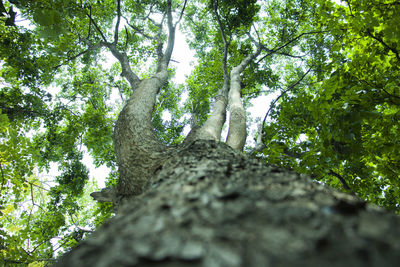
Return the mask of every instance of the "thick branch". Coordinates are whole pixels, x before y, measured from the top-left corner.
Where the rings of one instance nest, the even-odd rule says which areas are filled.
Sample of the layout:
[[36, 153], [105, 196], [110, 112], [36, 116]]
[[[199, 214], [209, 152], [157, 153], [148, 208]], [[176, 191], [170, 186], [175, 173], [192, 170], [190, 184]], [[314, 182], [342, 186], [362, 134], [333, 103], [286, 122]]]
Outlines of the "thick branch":
[[222, 129], [226, 119], [226, 114], [227, 98], [223, 95], [218, 95], [215, 99], [212, 112], [210, 116], [199, 129], [196, 127], [192, 128], [192, 130], [186, 138], [185, 142], [192, 140], [209, 140], [220, 141]]
[[121, 52], [116, 48], [116, 44], [106, 43], [102, 43], [103, 45], [110, 49], [111, 52], [114, 56], [120, 62], [122, 70], [121, 75], [122, 76], [127, 79], [133, 91], [137, 87], [140, 81], [139, 77], [132, 71], [127, 54], [125, 52]]
[[[167, 8], [166, 12], [168, 29], [169, 33], [167, 47], [164, 54], [161, 52], [162, 47], [161, 40], [162, 22], [159, 26], [157, 54], [158, 52], [158, 64], [157, 71], [151, 78], [140, 81], [133, 95], [127, 102], [120, 114], [116, 123], [114, 131], [114, 143], [120, 175], [116, 193], [119, 195], [134, 195], [142, 193], [148, 180], [159, 167], [162, 161], [166, 159], [167, 147], [160, 143], [153, 131], [152, 118], [157, 95], [160, 89], [168, 81], [168, 64], [170, 60], [173, 49], [175, 37], [175, 28], [172, 21], [171, 0], [167, 1]], [[114, 55], [121, 58], [120, 62], [125, 60], [128, 66], [126, 54], [117, 52], [114, 44], [109, 46]]]
[[[229, 89], [229, 76], [227, 68], [227, 61], [228, 49], [230, 42], [226, 38], [219, 16], [217, 9], [217, 1], [214, 2], [214, 13], [217, 19], [218, 24], [224, 44], [224, 53], [222, 61], [223, 77], [224, 82], [222, 87], [219, 91], [215, 100], [213, 108], [212, 113], [200, 129], [191, 129], [197, 131], [193, 135], [192, 132], [188, 135], [188, 139], [195, 138], [195, 139], [212, 140], [219, 141], [221, 137], [222, 128], [226, 120], [226, 112], [227, 100]], [[195, 137], [191, 136], [194, 135]]]
[[229, 129], [226, 143], [233, 148], [237, 150], [242, 150], [244, 146], [246, 139], [247, 135], [246, 128], [246, 116], [245, 112], [241, 98], [241, 79], [240, 75], [244, 70], [251, 62], [255, 58], [260, 54], [261, 50], [261, 46], [258, 46], [256, 53], [251, 54], [244, 58], [240, 64], [232, 69], [231, 74], [230, 80], [229, 101], [230, 118], [229, 125]]
[[147, 181], [159, 166], [166, 155], [167, 148], [159, 142], [153, 131], [152, 116], [157, 94], [162, 86], [167, 82], [168, 76], [167, 70], [156, 73], [150, 78], [141, 81], [135, 91], [122, 110], [115, 125], [114, 132], [114, 144], [120, 176], [118, 183], [117, 190], [117, 195], [136, 195], [142, 193]]

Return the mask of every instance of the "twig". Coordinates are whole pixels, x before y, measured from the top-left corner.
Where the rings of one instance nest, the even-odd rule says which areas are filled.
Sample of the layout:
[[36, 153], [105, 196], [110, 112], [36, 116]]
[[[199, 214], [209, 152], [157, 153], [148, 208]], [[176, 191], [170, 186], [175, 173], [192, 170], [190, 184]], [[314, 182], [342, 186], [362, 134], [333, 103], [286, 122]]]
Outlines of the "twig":
[[34, 186], [46, 191], [50, 191], [50, 190], [38, 185], [37, 185], [32, 182], [30, 182], [27, 180], [24, 181], [28, 183], [32, 186]]
[[368, 35], [380, 43], [386, 48], [393, 52], [396, 56], [397, 59], [400, 60], [400, 56], [398, 51], [397, 50], [397, 49], [391, 47], [383, 41], [383, 39], [375, 35], [373, 35], [371, 31], [369, 30], [371, 29], [367, 29], [367, 31]]
[[145, 33], [144, 34], [144, 30], [137, 27], [129, 23], [128, 19], [126, 17], [122, 17], [125, 19], [127, 25], [131, 27], [134, 31], [135, 29], [135, 32], [139, 33], [143, 36], [149, 39], [153, 39], [155, 38]]
[[35, 205], [34, 197], [33, 192], [33, 186], [34, 185], [30, 184], [31, 193], [31, 197], [32, 205]]
[[175, 24], [174, 27], [176, 27], [179, 23], [181, 20], [183, 16], [183, 14], [187, 4], [187, 0], [185, 0], [184, 5], [181, 11], [179, 18]]
[[350, 0], [345, 0], [345, 1], [347, 4], [349, 8], [350, 14], [353, 18], [354, 17], [354, 13], [353, 15], [352, 10], [350, 3]]
[[2, 182], [0, 190], [0, 196], [2, 192], [5, 184], [5, 177], [3, 169], [1, 162], [0, 163], [0, 169], [2, 178]]
[[344, 189], [349, 191], [354, 194], [354, 193], [345, 180], [341, 175], [337, 173], [332, 170], [329, 170], [331, 171], [327, 174], [334, 176], [338, 178], [342, 185]]
[[[91, 28], [92, 22], [89, 18], [89, 26], [87, 39], [89, 39], [91, 32]], [[89, 14], [90, 18], [92, 14], [92, 8], [90, 4], [89, 6]]]
[[265, 123], [270, 111], [271, 111], [277, 101], [284, 95], [291, 90], [300, 83], [311, 70], [313, 66], [311, 66], [307, 71], [300, 79], [290, 86], [277, 97], [270, 105], [270, 107], [267, 112], [264, 118], [262, 123], [259, 126], [259, 135], [256, 141], [256, 145], [255, 146], [250, 153], [252, 154], [261, 151], [264, 147], [265, 149], [264, 139], [263, 141], [265, 134], [264, 129]]
[[102, 38], [105, 43], [109, 43], [108, 42], [105, 36], [97, 24], [92, 17], [92, 15], [90, 14], [86, 14], [86, 16], [88, 16], [91, 22], [92, 22], [96, 29], [100, 34]]
[[100, 42], [99, 44], [91, 46], [87, 49], [73, 56], [66, 59], [66, 61], [54, 67], [54, 69], [58, 69], [60, 67], [64, 65], [68, 62], [70, 62], [75, 59], [93, 50], [95, 50], [101, 48], [103, 46]]
[[77, 224], [73, 218], [72, 214], [69, 212], [68, 213], [69, 215], [72, 221], [72, 222], [75, 226], [76, 228], [77, 226], [78, 230], [85, 232], [91, 233], [94, 231], [90, 230], [87, 230], [82, 228]]
[[278, 96], [273, 102], [270, 106], [270, 107], [267, 112], [263, 120], [262, 124], [262, 128], [264, 128], [265, 123], [267, 116], [268, 118], [269, 113], [272, 109], [277, 101], [288, 92], [291, 90], [301, 82], [311, 70], [313, 66], [311, 66], [307, 71], [307, 72], [302, 75], [302, 77], [293, 84], [291, 85]]
[[277, 48], [270, 50], [267, 48], [263, 47], [263, 49], [268, 51], [268, 53], [259, 60], [258, 61], [257, 63], [261, 62], [263, 60], [267, 57], [273, 54], [286, 47], [287, 46], [300, 38], [305, 35], [321, 33], [328, 32], [326, 31], [311, 31], [313, 32], [309, 32], [303, 33], [292, 39], [286, 43], [282, 45]]
[[120, 21], [121, 17], [121, 1], [119, 0], [117, 2], [117, 21], [115, 26], [114, 39], [114, 44], [117, 44], [118, 42], [119, 34], [118, 36], [119, 30]]
[[222, 39], [224, 43], [224, 52], [222, 62], [224, 84], [221, 90], [221, 94], [226, 97], [228, 93], [229, 89], [229, 74], [227, 68], [227, 62], [228, 50], [231, 40], [231, 33], [228, 41], [224, 32], [224, 31], [220, 17], [218, 13], [218, 0], [214, 0], [214, 13], [217, 19], [217, 21], [221, 35]]

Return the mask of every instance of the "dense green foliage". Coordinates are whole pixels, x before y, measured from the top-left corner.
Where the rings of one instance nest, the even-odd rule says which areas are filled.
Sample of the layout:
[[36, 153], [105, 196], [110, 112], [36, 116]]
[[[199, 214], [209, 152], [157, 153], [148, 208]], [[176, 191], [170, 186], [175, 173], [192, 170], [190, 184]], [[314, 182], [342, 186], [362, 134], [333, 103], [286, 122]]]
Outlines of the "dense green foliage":
[[[263, 151], [253, 152], [268, 163], [280, 165], [311, 175], [317, 180], [335, 187], [352, 192], [361, 198], [398, 212], [400, 197], [400, 142], [400, 93], [399, 89], [400, 41], [400, 4], [397, 0], [319, 1], [300, 0], [240, 1], [188, 1], [180, 26], [190, 47], [195, 51], [196, 63], [184, 86], [173, 82], [174, 68], [170, 70], [171, 81], [160, 90], [153, 118], [156, 135], [166, 144], [177, 145], [184, 139], [184, 129], [189, 124], [201, 124], [208, 117], [213, 98], [223, 83], [223, 54], [226, 47], [228, 72], [255, 49], [255, 42], [262, 42], [263, 52], [243, 73], [242, 86], [243, 101], [247, 107], [252, 99], [266, 93], [278, 92], [281, 96], [273, 104], [263, 125]], [[112, 141], [112, 127], [123, 103], [132, 93], [128, 82], [120, 76], [122, 69], [102, 42], [114, 40], [118, 5], [115, 0], [7, 0], [1, 0], [0, 8], [0, 263], [45, 263], [72, 247], [112, 214], [110, 204], [95, 204], [88, 195], [97, 189], [97, 184], [90, 175], [83, 155], [89, 155], [96, 167], [105, 166], [111, 170], [105, 184], [114, 185], [118, 177]], [[123, 1], [121, 8], [122, 18], [118, 30], [117, 48], [128, 55], [132, 69], [142, 78], [148, 77], [155, 69], [156, 49], [154, 38], [158, 30], [157, 21], [165, 10], [164, 1]], [[60, 173], [55, 178], [43, 174], [54, 165]], [[176, 1], [172, 4], [178, 17], [185, 1]], [[165, 120], [164, 114], [169, 114], [172, 118]], [[182, 95], [188, 95], [183, 104]]]
[[279, 105], [272, 114], [273, 122], [269, 123], [266, 131], [268, 136], [265, 140], [269, 144], [264, 152], [268, 155], [272, 153], [276, 157], [269, 157], [268, 161], [291, 167], [300, 172], [310, 173], [317, 179], [339, 188], [346, 188], [362, 198], [391, 209], [399, 210], [400, 190], [400, 170], [399, 145], [400, 125], [399, 56], [399, 19], [394, 15], [400, 11], [399, 3], [387, 1], [360, 1], [344, 3], [340, 6], [336, 6], [326, 1], [322, 1], [316, 11], [319, 15], [316, 19], [314, 26], [326, 31], [321, 42], [325, 50], [319, 55], [322, 59], [318, 64], [318, 72], [309, 76], [293, 89], [282, 97]]

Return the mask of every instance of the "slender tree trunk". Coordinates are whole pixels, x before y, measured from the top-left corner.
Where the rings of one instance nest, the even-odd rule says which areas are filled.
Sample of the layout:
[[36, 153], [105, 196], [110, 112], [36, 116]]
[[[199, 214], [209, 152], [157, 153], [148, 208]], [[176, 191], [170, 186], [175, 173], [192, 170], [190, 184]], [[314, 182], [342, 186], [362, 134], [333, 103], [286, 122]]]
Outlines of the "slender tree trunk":
[[130, 199], [122, 206], [118, 215], [103, 225], [99, 230], [61, 259], [56, 266], [187, 266], [221, 267], [250, 266], [258, 267], [263, 266], [397, 266], [400, 262], [400, 218], [360, 201], [353, 197], [313, 182], [310, 178], [282, 169], [265, 165], [258, 160], [250, 158], [222, 143], [208, 140], [201, 140], [182, 147], [164, 161], [158, 172], [151, 177], [144, 193]]

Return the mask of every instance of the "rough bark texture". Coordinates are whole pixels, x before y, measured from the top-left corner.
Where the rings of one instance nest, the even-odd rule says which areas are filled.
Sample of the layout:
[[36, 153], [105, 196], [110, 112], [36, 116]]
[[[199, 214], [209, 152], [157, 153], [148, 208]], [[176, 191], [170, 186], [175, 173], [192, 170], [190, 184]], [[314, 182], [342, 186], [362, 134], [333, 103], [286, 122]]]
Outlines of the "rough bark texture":
[[163, 164], [162, 168], [149, 182], [146, 192], [127, 201], [116, 217], [106, 223], [96, 232], [58, 262], [55, 266], [94, 266], [98, 267], [113, 266], [202, 266], [206, 267], [265, 266], [398, 266], [400, 259], [400, 218], [360, 201], [353, 197], [313, 182], [310, 178], [282, 169], [265, 165], [238, 152], [224, 144], [211, 141], [197, 141], [179, 150]]
[[169, 75], [166, 70], [157, 73], [151, 78], [141, 81], [135, 92], [133, 97], [127, 101], [119, 116], [114, 129], [114, 145], [116, 153], [120, 176], [119, 183], [117, 189], [119, 194], [123, 195], [140, 194], [144, 183], [154, 174], [155, 170], [159, 167], [167, 152], [167, 148], [159, 142], [153, 131], [153, 126], [151, 122], [151, 117], [156, 96], [159, 89], [166, 81]]
[[[156, 97], [160, 89], [168, 81], [168, 66], [173, 50], [174, 45], [176, 24], [173, 24], [172, 8], [172, 0], [167, 0], [165, 15], [167, 16], [168, 36], [167, 47], [163, 53], [162, 30], [162, 23], [155, 26], [159, 27], [159, 31], [156, 37], [157, 45], [157, 71], [152, 77], [140, 81], [136, 74], [133, 73], [126, 53], [117, 51], [116, 46], [118, 42], [118, 28], [120, 17], [120, 2], [118, 2], [118, 18], [115, 29], [114, 43], [107, 45], [113, 54], [119, 61], [123, 70], [122, 74], [130, 83], [134, 93], [123, 108], [114, 127], [114, 134], [113, 139], [117, 162], [119, 169], [119, 178], [117, 187], [113, 194], [119, 197], [142, 194], [143, 186], [148, 180], [160, 167], [168, 156], [170, 149], [160, 143], [153, 131], [152, 118]], [[95, 192], [92, 196], [98, 199], [102, 198], [101, 192]]]

